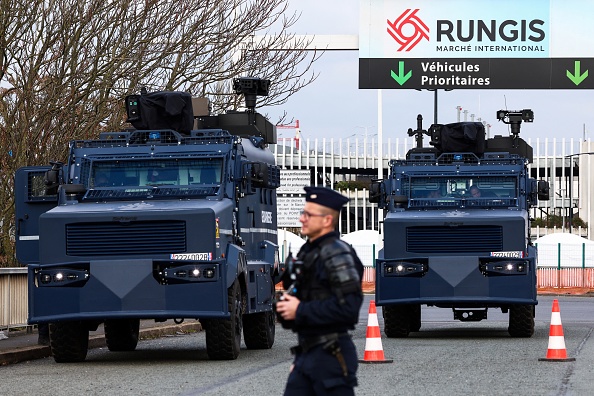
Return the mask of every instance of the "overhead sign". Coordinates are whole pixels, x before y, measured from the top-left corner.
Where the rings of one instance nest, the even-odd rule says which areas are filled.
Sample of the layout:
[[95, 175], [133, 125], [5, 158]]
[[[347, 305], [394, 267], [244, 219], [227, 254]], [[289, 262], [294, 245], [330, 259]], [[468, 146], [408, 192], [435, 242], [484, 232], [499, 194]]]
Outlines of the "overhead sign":
[[421, 2], [412, 0], [361, 0], [359, 88], [411, 89], [525, 89], [593, 89], [594, 74], [594, 46], [590, 44], [594, 33], [594, 25], [590, 20], [594, 12], [594, 2], [578, 0], [482, 0], [425, 0]]

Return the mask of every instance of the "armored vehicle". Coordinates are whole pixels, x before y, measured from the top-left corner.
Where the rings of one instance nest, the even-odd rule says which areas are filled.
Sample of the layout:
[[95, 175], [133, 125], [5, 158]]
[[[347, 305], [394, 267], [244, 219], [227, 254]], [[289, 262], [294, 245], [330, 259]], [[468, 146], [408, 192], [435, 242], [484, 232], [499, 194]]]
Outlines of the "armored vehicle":
[[[534, 308], [537, 303], [536, 280], [536, 248], [531, 244], [529, 210], [540, 199], [548, 200], [548, 183], [531, 178], [527, 166], [532, 160], [532, 149], [519, 135], [521, 121], [532, 122], [534, 113], [530, 110], [498, 112], [498, 119], [511, 126], [511, 136], [486, 139], [483, 124], [471, 122], [432, 126], [428, 131], [422, 130], [422, 116], [417, 118], [417, 130], [409, 129], [409, 135], [416, 135], [418, 145], [407, 153], [406, 159], [390, 161], [389, 179], [373, 181], [369, 199], [385, 209], [384, 228], [384, 246], [376, 266], [376, 303], [382, 306], [385, 334], [389, 337], [405, 337], [421, 328], [421, 305], [452, 309], [454, 319], [462, 321], [479, 321], [487, 318], [487, 309], [496, 308], [509, 315], [509, 335], [516, 337], [530, 337], [534, 331]], [[423, 134], [431, 135], [431, 147], [422, 147]]]
[[280, 185], [280, 171], [267, 145], [276, 142], [276, 128], [255, 110], [256, 96], [268, 94], [269, 81], [252, 78], [234, 79], [235, 93], [245, 95], [247, 111], [210, 115], [208, 102], [181, 92], [156, 92], [127, 96], [126, 101], [128, 119], [135, 128], [126, 131], [100, 133], [99, 139], [70, 141], [67, 163], [54, 162], [51, 167], [24, 167], [16, 172], [17, 259], [28, 266], [29, 324], [49, 323], [51, 349], [56, 362], [82, 361], [86, 358], [89, 333], [103, 323], [107, 345], [110, 351], [131, 351], [137, 347], [140, 320], [198, 319], [206, 332], [206, 349], [210, 359], [236, 359], [240, 351], [242, 331], [245, 344], [250, 349], [272, 348], [275, 336], [275, 318], [272, 308], [275, 281], [279, 275], [275, 189]]

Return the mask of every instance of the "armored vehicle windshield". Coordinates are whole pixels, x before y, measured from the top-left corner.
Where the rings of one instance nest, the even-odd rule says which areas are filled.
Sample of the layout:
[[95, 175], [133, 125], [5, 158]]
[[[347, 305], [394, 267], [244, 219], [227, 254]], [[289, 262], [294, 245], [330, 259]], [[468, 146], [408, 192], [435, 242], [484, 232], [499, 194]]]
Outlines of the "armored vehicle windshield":
[[224, 165], [224, 158], [135, 158], [114, 160], [113, 158], [105, 159], [100, 158], [88, 158], [83, 161], [81, 172], [81, 181], [88, 189], [83, 199], [126, 199], [191, 197], [217, 195], [223, 179]]
[[403, 194], [409, 198], [409, 207], [442, 207], [446, 206], [457, 207], [473, 206], [498, 207], [514, 207], [518, 205], [518, 178], [514, 176], [471, 176], [467, 177], [461, 176], [457, 177], [449, 176], [404, 176], [402, 182]]

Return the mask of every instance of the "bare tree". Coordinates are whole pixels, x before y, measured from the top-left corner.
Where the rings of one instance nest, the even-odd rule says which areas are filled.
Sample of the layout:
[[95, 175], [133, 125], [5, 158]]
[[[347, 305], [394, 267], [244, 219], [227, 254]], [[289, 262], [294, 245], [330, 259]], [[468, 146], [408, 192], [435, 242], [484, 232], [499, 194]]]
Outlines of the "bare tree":
[[0, 0], [0, 203], [1, 238], [4, 259], [0, 266], [15, 265], [12, 235], [14, 224], [14, 198], [13, 175], [20, 166], [48, 164], [50, 160], [64, 160], [67, 155], [67, 141], [75, 139], [89, 139], [104, 130], [119, 130], [126, 124], [122, 98], [145, 87], [151, 91], [164, 89], [186, 91], [196, 96], [209, 96], [216, 112], [236, 108], [240, 105], [232, 92], [229, 80], [241, 76], [257, 76], [273, 80], [270, 96], [261, 100], [259, 105], [276, 105], [284, 103], [289, 96], [314, 81], [316, 76], [310, 69], [321, 53], [304, 51], [309, 43], [287, 33], [299, 16], [287, 14], [287, 0], [182, 0], [173, 2], [165, 0]]

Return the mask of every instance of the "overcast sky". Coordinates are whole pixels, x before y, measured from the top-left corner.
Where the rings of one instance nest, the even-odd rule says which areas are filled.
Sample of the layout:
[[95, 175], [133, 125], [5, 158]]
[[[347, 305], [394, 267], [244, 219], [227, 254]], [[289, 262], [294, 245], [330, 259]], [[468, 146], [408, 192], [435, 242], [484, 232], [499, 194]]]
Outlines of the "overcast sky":
[[[366, 133], [371, 136], [377, 133], [377, 90], [358, 89], [358, 51], [329, 51], [324, 54], [314, 67], [319, 76], [315, 82], [292, 97], [285, 105], [260, 109], [274, 121], [285, 111], [289, 117], [300, 121], [301, 130], [304, 138], [344, 138], [355, 135], [361, 139]], [[594, 139], [594, 92], [587, 90], [456, 90], [447, 92], [438, 91], [438, 123], [457, 122], [456, 105], [468, 111], [468, 121], [472, 113], [491, 124], [491, 134], [508, 135], [507, 125], [497, 121], [495, 115], [498, 109], [519, 110], [529, 108], [534, 111], [534, 124], [523, 124], [521, 136], [525, 139], [546, 138], [583, 139], [585, 124], [586, 138]], [[289, 0], [291, 9], [301, 13], [301, 18], [293, 30], [295, 34], [358, 34], [359, 24], [359, 0]], [[434, 119], [434, 93], [427, 91], [383, 89], [383, 139], [405, 137], [408, 128], [416, 128], [416, 114], [422, 114], [425, 120], [423, 127], [428, 128]], [[279, 136], [291, 137], [293, 130], [279, 129]], [[594, 78], [593, 70], [589, 78]]]

